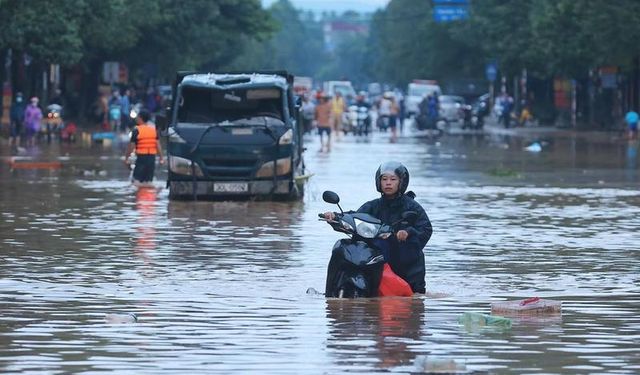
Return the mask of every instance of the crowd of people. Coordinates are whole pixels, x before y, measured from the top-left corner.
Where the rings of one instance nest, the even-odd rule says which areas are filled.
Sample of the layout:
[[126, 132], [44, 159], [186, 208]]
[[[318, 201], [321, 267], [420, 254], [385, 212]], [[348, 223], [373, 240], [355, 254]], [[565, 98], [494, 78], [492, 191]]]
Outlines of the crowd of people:
[[165, 100], [159, 93], [157, 89], [150, 88], [141, 94], [139, 90], [126, 87], [121, 89], [116, 88], [112, 90], [110, 95], [104, 92], [100, 94], [93, 108], [93, 116], [96, 123], [104, 130], [125, 132], [130, 130], [134, 126], [134, 122], [141, 108], [145, 108], [150, 113], [154, 113], [160, 110], [165, 104]]
[[360, 92], [354, 97], [345, 97], [340, 91], [332, 95], [326, 92], [320, 91], [313, 93], [306, 93], [302, 95], [302, 121], [306, 134], [316, 130], [321, 140], [321, 151], [330, 152], [332, 135], [337, 139], [343, 134], [351, 133], [358, 134], [356, 127], [358, 112], [365, 113], [366, 117], [360, 117], [366, 127], [363, 134], [367, 134], [374, 124], [378, 129], [383, 131], [390, 130], [392, 142], [396, 140], [399, 127], [401, 131], [405, 115], [404, 101], [401, 93], [391, 92], [386, 92], [382, 95], [377, 97], [368, 95], [364, 92]]
[[[41, 105], [40, 97], [34, 96], [26, 100], [22, 92], [17, 92], [14, 96], [9, 111], [9, 142], [14, 151], [19, 148], [34, 146], [39, 139], [45, 138], [49, 142], [54, 138], [73, 140], [78, 126], [66, 116], [69, 112], [74, 119], [83, 117], [71, 109], [67, 110], [67, 97], [57, 88], [46, 102], [46, 108]], [[167, 99], [160, 95], [157, 89], [137, 90], [132, 87], [119, 88], [115, 87], [107, 91], [103, 90], [98, 93], [97, 98], [85, 116], [89, 121], [88, 125], [91, 130], [98, 129], [105, 131], [122, 132], [129, 132], [135, 125], [135, 120], [142, 107], [151, 113], [159, 112], [166, 104]]]

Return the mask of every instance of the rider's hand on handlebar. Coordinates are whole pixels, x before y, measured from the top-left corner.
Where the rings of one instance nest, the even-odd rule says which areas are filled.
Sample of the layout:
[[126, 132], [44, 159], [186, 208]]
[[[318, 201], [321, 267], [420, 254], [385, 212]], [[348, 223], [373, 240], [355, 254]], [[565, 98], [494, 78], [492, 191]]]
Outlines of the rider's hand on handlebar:
[[396, 237], [399, 241], [403, 242], [408, 238], [409, 234], [406, 230], [400, 230], [396, 233]]
[[323, 214], [325, 219], [331, 221], [335, 219], [335, 214], [332, 212], [326, 212]]

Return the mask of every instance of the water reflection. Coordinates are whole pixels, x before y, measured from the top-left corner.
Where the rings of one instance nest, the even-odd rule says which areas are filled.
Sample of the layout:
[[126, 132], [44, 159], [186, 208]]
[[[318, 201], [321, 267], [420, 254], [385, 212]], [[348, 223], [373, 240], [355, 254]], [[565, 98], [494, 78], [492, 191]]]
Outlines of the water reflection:
[[150, 260], [149, 253], [155, 250], [157, 244], [156, 227], [159, 218], [156, 212], [157, 202], [157, 191], [155, 187], [138, 187], [136, 194], [136, 209], [139, 216], [137, 220], [136, 227], [137, 232], [136, 237], [136, 242], [134, 250], [137, 256], [143, 260], [145, 264], [149, 264]]
[[220, 271], [225, 270], [233, 271], [224, 274], [223, 279], [233, 280], [234, 276], [256, 274], [290, 267], [296, 258], [296, 253], [303, 249], [300, 230], [300, 221], [304, 212], [302, 203], [249, 201], [211, 202], [187, 202], [173, 201], [168, 203], [168, 229], [171, 234], [162, 240], [164, 248], [169, 248], [181, 257], [182, 261], [199, 263]]
[[634, 141], [628, 141], [627, 143], [626, 158], [626, 165], [627, 169], [632, 170], [633, 170], [637, 169], [638, 151], [638, 145], [637, 141], [633, 140]]
[[420, 297], [410, 298], [394, 297], [385, 298], [346, 300], [330, 298], [326, 300], [327, 317], [330, 323], [329, 336], [327, 343], [327, 348], [332, 351], [339, 360], [340, 365], [354, 366], [361, 362], [361, 355], [376, 358], [375, 367], [387, 369], [411, 364], [417, 355], [409, 348], [419, 342], [424, 333], [425, 312], [424, 299]]
[[[155, 373], [175, 368], [177, 372], [256, 373], [283, 373], [412, 372], [414, 359], [426, 357], [423, 368], [453, 361], [472, 371], [504, 373], [636, 373], [640, 369], [638, 295], [640, 258], [637, 249], [637, 219], [640, 215], [637, 144], [580, 137], [557, 137], [535, 155], [521, 149], [530, 139], [512, 136], [443, 137], [438, 140], [415, 138], [408, 132], [391, 145], [388, 134], [372, 134], [369, 144], [346, 136], [327, 154], [309, 153], [306, 163], [313, 176], [303, 202], [169, 202], [161, 170], [156, 190], [137, 190], [129, 185], [119, 149], [99, 145], [40, 151], [64, 158], [61, 171], [10, 171], [5, 161], [0, 167], [0, 365], [3, 372], [86, 372]], [[426, 250], [428, 298], [339, 301], [304, 295], [309, 286], [322, 291], [331, 248], [340, 235], [318, 221], [316, 214], [333, 208], [320, 199], [323, 189], [339, 192], [345, 209], [352, 209], [377, 196], [372, 177], [379, 162], [391, 159], [405, 161], [411, 172], [411, 185], [434, 224], [434, 235]], [[563, 301], [562, 316], [514, 320], [511, 331], [467, 333], [455, 322], [466, 311], [490, 312], [490, 301], [520, 299], [535, 296]], [[139, 323], [117, 326], [105, 324], [105, 313], [137, 313]], [[107, 174], [79, 175], [79, 171], [99, 168]], [[311, 138], [309, 151], [319, 148], [317, 137]], [[493, 168], [515, 173], [489, 174]], [[437, 292], [447, 293], [444, 298], [431, 298]]]

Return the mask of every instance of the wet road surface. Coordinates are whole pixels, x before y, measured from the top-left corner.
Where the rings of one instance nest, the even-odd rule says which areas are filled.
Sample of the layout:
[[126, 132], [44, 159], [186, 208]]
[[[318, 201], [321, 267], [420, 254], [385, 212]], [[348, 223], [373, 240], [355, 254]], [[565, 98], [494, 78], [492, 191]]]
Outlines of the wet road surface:
[[[166, 174], [159, 170], [155, 188], [136, 189], [127, 183], [128, 173], [121, 161], [125, 144], [50, 146], [28, 151], [36, 160], [61, 160], [61, 170], [10, 169], [5, 145], [0, 166], [0, 373], [90, 373], [108, 370], [123, 373], [274, 373], [415, 372], [428, 371], [510, 373], [640, 373], [640, 255], [638, 251], [640, 204], [637, 145], [612, 138], [550, 137], [539, 154], [522, 150], [533, 138], [506, 136], [447, 136], [434, 140], [408, 131], [395, 143], [389, 143], [387, 134], [376, 133], [366, 141], [348, 136], [335, 143], [330, 153], [318, 153], [319, 143], [315, 136], [308, 139], [307, 164], [312, 176], [302, 202], [170, 202], [164, 184]], [[317, 219], [317, 213], [335, 208], [320, 199], [324, 189], [337, 191], [344, 209], [356, 209], [362, 202], [376, 197], [373, 176], [378, 163], [388, 160], [404, 161], [411, 172], [410, 187], [431, 218], [435, 232], [426, 249], [428, 297], [338, 301], [305, 292], [310, 287], [322, 292], [331, 246], [341, 236]], [[465, 328], [456, 321], [466, 311], [489, 313], [491, 302], [535, 296], [562, 301], [562, 316], [515, 318], [511, 329]], [[138, 322], [109, 320], [108, 316], [135, 314]]]

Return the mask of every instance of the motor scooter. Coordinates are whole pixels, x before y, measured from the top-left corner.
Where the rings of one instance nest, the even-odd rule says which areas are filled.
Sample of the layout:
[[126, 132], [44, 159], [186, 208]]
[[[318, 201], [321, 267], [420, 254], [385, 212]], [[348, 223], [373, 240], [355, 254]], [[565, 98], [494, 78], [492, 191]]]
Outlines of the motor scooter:
[[386, 225], [376, 218], [366, 213], [344, 212], [339, 204], [340, 198], [335, 192], [325, 191], [322, 198], [325, 202], [338, 205], [341, 212], [335, 214], [334, 220], [326, 220], [323, 214], [319, 214], [320, 219], [327, 222], [335, 231], [347, 234], [350, 238], [338, 240], [334, 245], [328, 267], [327, 274], [325, 292], [326, 297], [347, 298], [370, 297], [377, 297], [385, 261], [383, 251], [378, 244], [394, 235], [394, 226], [403, 223], [415, 221], [417, 213], [413, 211], [403, 213], [402, 220], [391, 225]]
[[468, 104], [463, 104], [460, 109], [462, 121], [463, 121], [462, 129], [474, 129], [473, 118], [473, 113], [472, 106]]
[[388, 115], [379, 115], [378, 119], [377, 120], [377, 125], [381, 132], [386, 132], [389, 127], [390, 121], [390, 116]]
[[59, 137], [60, 133], [64, 126], [64, 123], [62, 117], [62, 106], [58, 104], [51, 104], [46, 107], [47, 111], [46, 117], [44, 120], [44, 131], [48, 144], [55, 137]]
[[484, 126], [484, 119], [489, 113], [489, 104], [483, 101], [480, 101], [472, 105], [471, 112], [471, 128], [475, 130], [482, 130]]
[[369, 131], [370, 118], [369, 113], [369, 108], [364, 105], [360, 105], [354, 104], [348, 107], [348, 120], [350, 124], [351, 131], [356, 135], [368, 135]]

